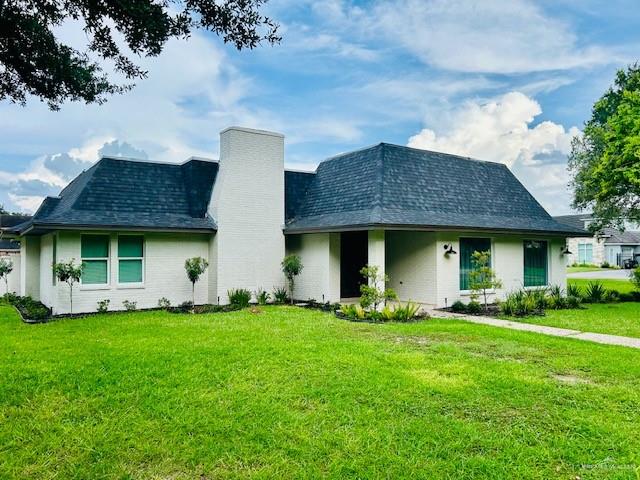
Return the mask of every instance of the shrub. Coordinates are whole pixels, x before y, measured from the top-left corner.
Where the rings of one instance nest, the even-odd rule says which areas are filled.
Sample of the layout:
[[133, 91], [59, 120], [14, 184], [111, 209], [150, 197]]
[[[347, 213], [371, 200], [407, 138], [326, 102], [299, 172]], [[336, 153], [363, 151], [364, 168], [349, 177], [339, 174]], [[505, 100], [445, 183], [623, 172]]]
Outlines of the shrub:
[[51, 315], [51, 311], [45, 306], [41, 302], [33, 300], [30, 296], [21, 297], [16, 295], [10, 297], [11, 303], [19, 310], [23, 318], [27, 320], [43, 320], [49, 318]]
[[567, 304], [563, 289], [560, 286], [556, 285], [551, 287], [550, 287], [548, 295], [546, 299], [546, 306], [551, 309], [565, 309]]
[[17, 294], [10, 292], [3, 295], [2, 300], [12, 305], [15, 305], [15, 303], [19, 297]]
[[350, 304], [348, 305], [342, 305], [340, 308], [341, 313], [347, 318], [356, 319], [364, 319], [366, 315], [365, 311], [360, 305], [356, 304]]
[[451, 310], [456, 313], [462, 313], [466, 312], [466, 306], [462, 301], [458, 300], [459, 301], [454, 302], [451, 307]]
[[294, 289], [295, 277], [301, 273], [303, 269], [303, 265], [301, 259], [299, 255], [292, 254], [284, 257], [281, 263], [282, 271], [286, 278], [288, 283], [290, 295], [291, 303], [293, 303], [294, 295]]
[[606, 261], [601, 264], [601, 268], [609, 268], [612, 266], [609, 264], [610, 263]]
[[567, 296], [569, 297], [573, 297], [582, 298], [583, 294], [582, 293], [582, 288], [577, 285], [571, 284], [570, 283], [567, 287]]
[[269, 302], [270, 297], [269, 293], [265, 290], [261, 288], [260, 288], [254, 293], [257, 303], [260, 305], [265, 305]]
[[395, 316], [395, 312], [389, 307], [388, 306], [384, 306], [382, 310], [380, 312], [380, 319], [384, 321], [391, 321], [393, 320]]
[[603, 297], [603, 301], [606, 302], [616, 302], [620, 300], [620, 296], [618, 292], [614, 290], [606, 289], [605, 290]]
[[567, 308], [574, 309], [579, 308], [581, 303], [581, 298], [576, 296], [567, 296], [566, 300], [566, 304]]
[[167, 310], [170, 308], [171, 308], [171, 302], [167, 298], [163, 297], [158, 300], [158, 307], [162, 309]]
[[251, 299], [251, 291], [244, 289], [232, 289], [227, 292], [230, 304], [236, 306], [240, 308], [244, 308], [248, 307]]
[[500, 305], [501, 313], [510, 316], [523, 316], [532, 315], [537, 313], [541, 313], [544, 309], [545, 304], [544, 299], [544, 294], [542, 297], [543, 301], [540, 303], [540, 294], [535, 292], [540, 292], [540, 290], [518, 290], [507, 295], [505, 299]]
[[372, 311], [377, 311], [380, 304], [389, 301], [398, 299], [395, 290], [385, 288], [386, 284], [389, 280], [388, 276], [380, 273], [378, 265], [367, 265], [360, 270], [360, 274], [365, 278], [365, 282], [360, 285], [361, 296], [360, 299], [360, 305], [364, 308], [371, 308]]
[[110, 302], [110, 299], [104, 299], [97, 302], [97, 312], [100, 313], [107, 313]]
[[126, 311], [135, 311], [137, 308], [137, 302], [133, 301], [125, 300], [124, 299], [122, 303]]
[[177, 308], [178, 311], [184, 313], [188, 313], [193, 311], [194, 310], [194, 306], [192, 302], [190, 301], [183, 301]]
[[481, 312], [482, 310], [482, 306], [479, 302], [475, 301], [470, 301], [466, 306], [466, 312], [470, 314], [477, 314]]
[[472, 260], [473, 268], [469, 273], [469, 286], [472, 291], [474, 301], [481, 293], [483, 297], [485, 311], [489, 308], [487, 296], [489, 290], [501, 288], [503, 283], [498, 279], [495, 271], [491, 267], [491, 250], [486, 251], [474, 251], [472, 254]]
[[273, 297], [274, 303], [279, 304], [283, 304], [288, 302], [288, 293], [286, 289], [287, 288], [279, 287], [275, 287], [273, 291]]
[[638, 266], [630, 272], [630, 280], [634, 286], [637, 291], [640, 291], [640, 266]]
[[591, 303], [600, 303], [605, 300], [605, 296], [606, 290], [602, 282], [596, 281], [590, 281], [587, 286], [584, 297], [584, 300]]
[[80, 281], [84, 267], [82, 264], [78, 265], [75, 264], [75, 259], [72, 259], [68, 262], [53, 263], [53, 272], [57, 279], [68, 284], [70, 291], [70, 313], [73, 313], [73, 288], [74, 284]]
[[416, 317], [420, 309], [420, 306], [410, 301], [404, 305], [400, 305], [395, 308], [393, 318], [395, 321], [402, 322], [406, 322]]
[[6, 295], [10, 294], [9, 293], [8, 286], [8, 278], [9, 274], [13, 271], [13, 264], [11, 260], [3, 258], [0, 258], [0, 279], [4, 279], [5, 285]]

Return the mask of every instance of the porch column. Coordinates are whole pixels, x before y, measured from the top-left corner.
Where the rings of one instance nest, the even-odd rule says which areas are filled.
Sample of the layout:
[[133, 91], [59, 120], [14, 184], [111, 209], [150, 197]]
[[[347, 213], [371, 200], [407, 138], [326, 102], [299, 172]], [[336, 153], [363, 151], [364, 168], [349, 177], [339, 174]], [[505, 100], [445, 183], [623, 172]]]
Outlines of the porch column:
[[373, 266], [378, 266], [380, 275], [385, 276], [385, 230], [368, 230], [368, 265]]

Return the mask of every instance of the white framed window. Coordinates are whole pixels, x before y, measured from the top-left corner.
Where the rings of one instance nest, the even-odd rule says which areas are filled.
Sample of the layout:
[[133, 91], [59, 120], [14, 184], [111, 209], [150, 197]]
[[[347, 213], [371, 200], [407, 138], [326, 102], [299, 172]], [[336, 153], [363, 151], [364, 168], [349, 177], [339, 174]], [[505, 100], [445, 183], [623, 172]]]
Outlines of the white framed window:
[[459, 287], [461, 291], [466, 291], [470, 290], [470, 273], [474, 270], [473, 253], [477, 251], [480, 252], [488, 251], [491, 253], [490, 262], [490, 267], [493, 263], [492, 241], [491, 238], [467, 237], [461, 237], [459, 240]]
[[593, 263], [593, 245], [590, 243], [578, 243], [578, 263], [583, 264], [589, 264]]
[[81, 279], [81, 284], [91, 286], [101, 286], [108, 285], [110, 276], [109, 261], [109, 246], [110, 240], [109, 235], [93, 234], [81, 234], [81, 258], [83, 267], [83, 271]]
[[140, 285], [144, 284], [144, 273], [145, 269], [144, 261], [145, 253], [144, 236], [140, 235], [127, 235], [118, 235], [118, 284], [128, 286]]

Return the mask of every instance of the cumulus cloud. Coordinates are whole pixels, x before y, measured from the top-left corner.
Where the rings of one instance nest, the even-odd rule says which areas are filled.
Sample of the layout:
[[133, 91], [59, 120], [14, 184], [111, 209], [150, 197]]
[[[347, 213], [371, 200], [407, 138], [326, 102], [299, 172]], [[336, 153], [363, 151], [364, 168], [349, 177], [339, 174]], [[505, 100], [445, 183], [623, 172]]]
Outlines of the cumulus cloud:
[[568, 129], [561, 125], [547, 120], [533, 126], [534, 119], [543, 112], [537, 101], [519, 92], [511, 92], [488, 102], [471, 101], [438, 119], [438, 129], [425, 128], [409, 139], [408, 145], [417, 148], [439, 151], [499, 162], [509, 166], [545, 207], [554, 212], [566, 211], [569, 207], [566, 164], [572, 138], [581, 133], [575, 126]]

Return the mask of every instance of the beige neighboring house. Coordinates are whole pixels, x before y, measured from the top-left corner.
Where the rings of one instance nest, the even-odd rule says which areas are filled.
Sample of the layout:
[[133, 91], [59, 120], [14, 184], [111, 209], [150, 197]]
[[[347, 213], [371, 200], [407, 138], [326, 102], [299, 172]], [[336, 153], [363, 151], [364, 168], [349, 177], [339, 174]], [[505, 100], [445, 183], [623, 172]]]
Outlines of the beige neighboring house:
[[285, 170], [284, 136], [276, 133], [233, 126], [221, 132], [219, 160], [192, 158], [180, 165], [104, 157], [74, 180], [56, 197], [47, 197], [31, 220], [15, 229], [21, 240], [21, 292], [40, 300], [57, 314], [69, 313], [68, 287], [55, 281], [51, 262], [74, 260], [85, 265], [82, 281], [74, 291], [74, 312], [95, 312], [99, 300], [110, 299], [110, 309], [123, 309], [123, 300], [136, 301], [138, 308], [154, 308], [163, 296], [175, 305], [191, 298], [191, 287], [184, 270], [185, 259], [196, 256], [205, 258], [210, 266], [195, 288], [196, 303], [226, 304], [228, 290], [241, 287], [253, 291], [285, 286], [280, 264], [286, 253], [300, 254], [305, 268], [296, 282], [295, 299], [337, 302], [358, 296], [362, 278], [358, 271], [367, 264], [378, 266], [402, 300], [412, 300], [431, 307], [450, 305], [457, 300], [470, 301], [469, 276], [473, 251], [491, 250], [493, 267], [505, 286], [491, 295], [499, 298], [512, 289], [566, 284], [565, 238], [586, 234], [583, 230], [557, 223], [503, 164], [383, 143], [326, 159], [312, 172]]
[[[16, 226], [29, 220], [32, 217], [24, 215], [18, 215], [0, 214], [0, 257], [10, 261], [13, 266], [13, 270], [8, 279], [8, 286], [9, 292], [18, 293], [21, 291], [20, 282], [20, 262], [21, 258], [20, 251], [20, 241], [16, 239], [16, 235], [9, 232]], [[0, 295], [4, 295], [6, 285], [2, 281], [0, 284]]]
[[[618, 266], [624, 268], [629, 268], [640, 263], [640, 228], [636, 225], [629, 224], [624, 231], [611, 228], [606, 228], [602, 231], [589, 237], [568, 237], [567, 246], [570, 252], [568, 259], [569, 264], [593, 264], [599, 266], [606, 263], [612, 266]], [[569, 227], [587, 229], [594, 218], [591, 214], [574, 214], [554, 217], [556, 221]]]

